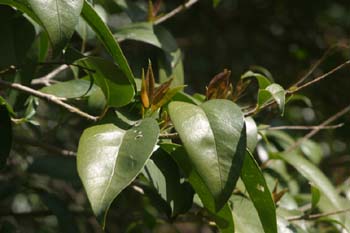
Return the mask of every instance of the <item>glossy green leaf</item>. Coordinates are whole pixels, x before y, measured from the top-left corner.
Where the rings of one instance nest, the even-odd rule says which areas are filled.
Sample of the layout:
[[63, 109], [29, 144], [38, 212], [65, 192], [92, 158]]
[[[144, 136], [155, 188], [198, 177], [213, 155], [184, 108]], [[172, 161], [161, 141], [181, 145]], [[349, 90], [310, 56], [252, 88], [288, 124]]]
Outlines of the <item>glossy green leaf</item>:
[[259, 166], [251, 154], [247, 151], [245, 158], [243, 166], [241, 173], [241, 178], [252, 201], [256, 210], [257, 210], [261, 224], [262, 224], [265, 233], [277, 233], [276, 208], [270, 192], [266, 183], [265, 179]]
[[134, 23], [118, 29], [114, 35], [117, 39], [119, 41], [128, 40], [132, 40], [141, 41], [155, 46], [161, 48], [162, 46], [161, 42], [159, 40], [154, 31], [153, 24], [149, 22], [143, 22], [141, 23]]
[[201, 178], [206, 187], [214, 197], [216, 206], [216, 210], [219, 210], [225, 205], [233, 190], [240, 173], [243, 163], [246, 145], [245, 129], [243, 115], [239, 107], [231, 101], [214, 99], [206, 102], [199, 106], [183, 102], [171, 102], [168, 107], [169, 109], [169, 114], [177, 132], [178, 132], [191, 161], [195, 169]]
[[259, 73], [257, 73], [250, 71], [248, 71], [242, 75], [241, 78], [241, 79], [245, 79], [255, 77], [257, 79], [259, 86], [260, 89], [264, 89], [271, 84], [271, 81], [265, 76]]
[[130, 130], [123, 130], [112, 124], [99, 125], [91, 127], [85, 130], [81, 136], [78, 149], [77, 160], [78, 173], [82, 181], [93, 210], [103, 227], [105, 223], [105, 219], [109, 206], [122, 190], [131, 183], [143, 168], [152, 153], [157, 141], [159, 133], [159, 128], [157, 122], [153, 119], [147, 118], [135, 124]]
[[69, 1], [65, 0], [28, 0], [29, 5], [33, 11], [40, 20], [41, 24], [47, 33], [56, 54], [62, 50], [66, 45], [72, 36], [78, 21], [83, 5], [84, 0], [73, 0]]
[[82, 16], [88, 24], [95, 32], [101, 42], [110, 54], [114, 60], [119, 66], [122, 71], [123, 71], [125, 75], [133, 85], [133, 86], [136, 91], [136, 85], [134, 80], [134, 76], [128, 63], [119, 45], [108, 27], [101, 18], [92, 6], [85, 0], [82, 11]]
[[[93, 30], [86, 22], [81, 16], [79, 19], [78, 25], [77, 23], [76, 30], [77, 32], [84, 42], [95, 38], [96, 37], [96, 33]], [[107, 21], [108, 14], [107, 13], [103, 7], [97, 4], [96, 3], [93, 7], [104, 23], [108, 22]]]
[[35, 36], [35, 31], [33, 25], [23, 16], [17, 14], [19, 13], [7, 6], [0, 6], [0, 29], [1, 33], [0, 40], [0, 70], [8, 68], [12, 65], [19, 66], [25, 61], [26, 55], [30, 48], [34, 40]]
[[252, 152], [254, 151], [256, 146], [258, 142], [258, 131], [257, 126], [253, 118], [251, 117], [247, 117], [246, 119], [245, 117], [245, 122], [247, 134], [247, 148]]
[[201, 176], [195, 168], [193, 163], [185, 150], [182, 146], [174, 144], [161, 144], [160, 146], [168, 153], [169, 153], [184, 173], [186, 177], [200, 198], [205, 207], [208, 211], [215, 221], [218, 227], [222, 233], [230, 233], [234, 232], [235, 228], [234, 224], [231, 210], [227, 202], [221, 209], [217, 211], [215, 201], [213, 196], [207, 186], [204, 182]]
[[89, 57], [78, 60], [77, 63], [90, 69], [89, 73], [95, 81], [95, 82], [102, 90], [105, 96], [108, 105], [114, 107], [118, 107], [123, 106], [127, 104], [131, 101], [134, 96], [134, 90], [133, 85], [119, 67], [110, 61], [95, 57]]
[[5, 104], [0, 104], [0, 169], [3, 168], [6, 164], [7, 159], [10, 153], [11, 148], [12, 144], [12, 128], [10, 114]]
[[98, 86], [94, 85], [90, 88], [90, 81], [82, 79], [77, 79], [79, 80], [72, 80], [55, 84], [45, 87], [40, 90], [41, 91], [45, 93], [54, 95], [58, 97], [65, 98], [75, 98], [86, 97], [92, 95], [95, 91], [100, 91]]
[[276, 102], [282, 114], [284, 113], [285, 102], [285, 98], [286, 92], [283, 87], [278, 84], [275, 84], [275, 83], [266, 87], [266, 90], [269, 91]]

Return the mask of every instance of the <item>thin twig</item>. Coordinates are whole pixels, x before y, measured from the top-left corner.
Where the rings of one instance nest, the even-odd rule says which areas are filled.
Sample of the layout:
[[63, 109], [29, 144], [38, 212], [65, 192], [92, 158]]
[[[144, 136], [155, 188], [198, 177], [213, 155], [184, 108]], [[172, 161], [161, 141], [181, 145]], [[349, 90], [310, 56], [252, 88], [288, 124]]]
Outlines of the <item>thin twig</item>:
[[61, 72], [69, 67], [68, 65], [64, 64], [60, 66], [53, 70], [49, 73], [44, 76], [40, 77], [41, 78], [33, 79], [31, 82], [31, 84], [34, 85], [42, 84], [46, 86], [50, 86], [52, 79], [56, 76]]
[[287, 91], [288, 94], [292, 94], [317, 82], [318, 82], [332, 74], [346, 66], [350, 64], [350, 60], [347, 60], [347, 61], [338, 66], [334, 68], [328, 72], [304, 84], [297, 87], [293, 87], [288, 90]]
[[44, 93], [20, 84], [18, 83], [13, 83], [5, 81], [0, 79], [0, 85], [4, 86], [24, 92], [56, 104], [68, 110], [69, 111], [78, 115], [92, 121], [96, 121], [100, 118], [97, 116], [93, 116], [87, 113], [82, 111], [76, 107], [75, 107], [64, 102], [58, 97], [53, 95], [47, 94]]
[[304, 82], [316, 69], [316, 68], [320, 66], [320, 65], [331, 53], [332, 52], [336, 49], [340, 48], [344, 48], [348, 49], [349, 47], [350, 46], [346, 45], [340, 43], [336, 43], [336, 44], [327, 49], [325, 53], [323, 54], [321, 58], [320, 57], [302, 78], [301, 78], [293, 85], [291, 86], [297, 86]]
[[[320, 76], [319, 76], [312, 80], [298, 87], [293, 86], [289, 88], [286, 92], [286, 95], [291, 95], [301, 90], [326, 78], [332, 74], [350, 64], [350, 60], [347, 60], [347, 61], [339, 65], [328, 72]], [[276, 103], [276, 102], [274, 99], [264, 105], [260, 108], [256, 108], [256, 107], [244, 113], [245, 117], [250, 116], [251, 116], [270, 106]]]
[[320, 126], [316, 128], [311, 131], [303, 137], [298, 140], [291, 146], [284, 152], [287, 153], [288, 153], [299, 147], [304, 141], [310, 138], [316, 134], [324, 127], [328, 125], [337, 119], [344, 115], [350, 111], [350, 105], [349, 105], [344, 108], [330, 117], [319, 125]]
[[159, 18], [155, 21], [154, 22], [155, 25], [157, 25], [164, 22], [165, 21], [171, 18], [177, 14], [186, 10], [192, 6], [194, 4], [200, 1], [198, 0], [190, 0], [185, 3], [179, 6], [170, 12]]
[[76, 152], [60, 148], [43, 142], [26, 137], [19, 136], [15, 136], [15, 142], [18, 142], [30, 145], [30, 146], [39, 147], [44, 149], [50, 152], [61, 155], [66, 156], [76, 156]]
[[317, 125], [312, 126], [300, 125], [295, 125], [277, 126], [268, 126], [265, 128], [260, 129], [262, 130], [306, 130], [321, 129], [319, 130], [326, 129], [334, 129], [342, 127], [345, 124], [343, 123], [339, 123], [341, 124], [333, 125], [321, 126]]
[[159, 139], [174, 139], [179, 138], [179, 134], [177, 133], [169, 133], [165, 134], [161, 134], [159, 135]]
[[350, 208], [346, 208], [348, 209], [339, 210], [330, 212], [315, 214], [305, 215], [297, 216], [287, 217], [288, 222], [289, 221], [306, 220], [313, 220], [318, 219], [324, 217], [335, 215], [341, 214], [350, 211]]

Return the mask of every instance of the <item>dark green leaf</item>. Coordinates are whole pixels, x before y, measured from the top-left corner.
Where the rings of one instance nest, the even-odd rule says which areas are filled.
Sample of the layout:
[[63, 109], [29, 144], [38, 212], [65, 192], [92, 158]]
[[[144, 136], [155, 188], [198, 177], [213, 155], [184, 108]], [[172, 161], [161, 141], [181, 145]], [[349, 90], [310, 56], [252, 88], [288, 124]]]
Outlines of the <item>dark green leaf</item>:
[[131, 101], [134, 96], [134, 90], [132, 82], [128, 79], [119, 67], [111, 62], [100, 58], [93, 57], [89, 57], [78, 60], [77, 63], [93, 71], [88, 71], [90, 75], [94, 78], [95, 82], [102, 90], [104, 94], [107, 101], [107, 105], [114, 107], [118, 107], [123, 106], [127, 104]]
[[71, 1], [61, 0], [28, 0], [29, 5], [33, 11], [40, 20], [41, 24], [45, 30], [48, 34], [49, 39], [53, 46], [56, 55], [66, 46], [72, 35], [78, 22], [78, 21], [83, 5], [84, 0], [75, 0]]
[[200, 198], [202, 202], [210, 214], [214, 219], [218, 227], [222, 233], [232, 233], [235, 229], [231, 210], [227, 202], [221, 209], [217, 211], [215, 201], [207, 186], [204, 182], [200, 174], [198, 173], [188, 155], [183, 147], [175, 144], [161, 144], [160, 146], [168, 153], [170, 154], [184, 173], [186, 177]]
[[206, 102], [199, 106], [182, 102], [171, 102], [169, 105], [169, 114], [177, 132], [178, 132], [191, 161], [206, 187], [214, 198], [216, 205], [216, 210], [220, 210], [225, 204], [229, 198], [234, 188], [242, 167], [246, 145], [245, 129], [243, 115], [239, 107], [231, 101], [214, 99]]
[[241, 178], [242, 180], [257, 211], [262, 225], [264, 229], [265, 233], [277, 233], [276, 210], [274, 202], [263, 175], [258, 164], [256, 162], [252, 155], [247, 151], [241, 174]]
[[282, 115], [283, 115], [284, 111], [285, 103], [285, 98], [286, 92], [283, 88], [283, 87], [278, 84], [274, 84], [276, 83], [272, 84], [267, 87], [266, 88], [267, 91], [269, 91], [276, 102], [280, 110]]
[[149, 160], [143, 171], [144, 175], [157, 190], [162, 198], [166, 201], [171, 208], [172, 211], [171, 216], [175, 216], [186, 211], [191, 208], [192, 204], [193, 195], [193, 191], [189, 188], [189, 184], [185, 182], [181, 182], [181, 178], [178, 167], [173, 159], [166, 152], [159, 148], [152, 156], [152, 160]]
[[4, 167], [6, 164], [7, 159], [10, 153], [11, 148], [12, 144], [12, 128], [10, 114], [5, 104], [0, 104], [0, 169]]
[[35, 31], [33, 25], [23, 16], [11, 8], [7, 6], [0, 6], [0, 29], [1, 33], [0, 40], [0, 70], [7, 68], [12, 65], [19, 66], [25, 61], [26, 55], [30, 48], [34, 40], [35, 36]]
[[85, 0], [83, 5], [82, 16], [89, 26], [93, 29], [100, 40], [107, 50], [111, 55], [115, 62], [119, 65], [121, 69], [132, 84], [136, 91], [136, 85], [134, 80], [134, 76], [124, 55], [119, 45], [113, 36], [110, 30], [97, 13], [91, 5]]
[[157, 141], [159, 133], [159, 128], [157, 122], [153, 119], [147, 118], [137, 123], [130, 129], [125, 131], [112, 124], [99, 125], [86, 129], [80, 139], [77, 158], [78, 172], [83, 183], [93, 210], [103, 227], [104, 226], [106, 214], [110, 205], [122, 190], [130, 184], [143, 168], [151, 154]]

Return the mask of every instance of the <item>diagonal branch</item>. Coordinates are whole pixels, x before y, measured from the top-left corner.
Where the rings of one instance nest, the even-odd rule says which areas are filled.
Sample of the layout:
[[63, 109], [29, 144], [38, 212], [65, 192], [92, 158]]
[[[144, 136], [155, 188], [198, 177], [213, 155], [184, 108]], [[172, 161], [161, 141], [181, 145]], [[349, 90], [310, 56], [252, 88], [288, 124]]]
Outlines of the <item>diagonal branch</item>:
[[285, 152], [288, 153], [294, 150], [300, 146], [304, 141], [310, 138], [316, 134], [324, 127], [328, 125], [342, 116], [349, 112], [350, 112], [350, 105], [349, 105], [344, 108], [330, 117], [319, 125], [320, 126], [316, 128], [311, 131], [303, 137], [296, 141], [293, 145], [288, 148]]
[[97, 116], [93, 116], [87, 113], [82, 111], [78, 108], [68, 104], [62, 101], [59, 97], [41, 92], [18, 83], [13, 83], [5, 81], [0, 79], [0, 86], [4, 86], [10, 88], [24, 92], [25, 92], [32, 95], [53, 103], [62, 107], [73, 113], [92, 121], [96, 121], [100, 118]]
[[196, 3], [200, 1], [198, 0], [188, 0], [187, 2], [179, 6], [170, 12], [159, 18], [155, 21], [154, 22], [155, 26], [156, 25], [160, 24], [176, 15], [177, 14], [182, 12], [186, 10]]
[[296, 216], [288, 217], [287, 220], [289, 221], [306, 220], [313, 220], [318, 219], [324, 217], [340, 214], [350, 211], [350, 208], [345, 209], [336, 211], [335, 211], [323, 213], [314, 214], [306, 215]]

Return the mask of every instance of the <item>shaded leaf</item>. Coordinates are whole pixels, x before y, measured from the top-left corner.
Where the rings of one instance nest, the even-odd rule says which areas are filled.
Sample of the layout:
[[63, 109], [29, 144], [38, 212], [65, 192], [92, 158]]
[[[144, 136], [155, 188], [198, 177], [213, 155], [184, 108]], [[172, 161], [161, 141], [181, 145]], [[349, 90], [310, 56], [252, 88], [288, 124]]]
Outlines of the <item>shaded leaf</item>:
[[33, 11], [40, 20], [40, 23], [48, 34], [49, 39], [53, 46], [56, 55], [62, 50], [66, 45], [72, 36], [76, 26], [83, 6], [84, 0], [73, 0], [69, 1], [63, 0], [28, 0], [29, 5]]
[[179, 145], [173, 144], [161, 144], [160, 146], [171, 155], [181, 169], [184, 173], [186, 177], [200, 198], [205, 207], [209, 213], [214, 219], [218, 227], [222, 233], [231, 233], [235, 231], [235, 226], [233, 220], [231, 209], [227, 203], [219, 210], [216, 210], [216, 206], [214, 198], [210, 192], [207, 186], [204, 182], [201, 176], [197, 171], [189, 156], [183, 147]]
[[264, 177], [261, 171], [259, 166], [251, 154], [247, 151], [245, 158], [243, 166], [241, 173], [241, 178], [247, 190], [257, 212], [265, 233], [277, 233], [276, 208], [270, 192], [267, 185]]
[[78, 172], [82, 181], [93, 210], [98, 219], [104, 228], [106, 214], [109, 207], [112, 202], [124, 188], [128, 186], [140, 172], [150, 156], [158, 139], [159, 129], [157, 122], [153, 119], [147, 118], [137, 123], [130, 129], [125, 131], [112, 124], [98, 125], [86, 129], [80, 139], [78, 150], [77, 161]]
[[210, 100], [199, 106], [182, 102], [171, 102], [169, 105], [169, 114], [177, 132], [178, 132], [195, 170], [198, 173], [206, 187], [214, 198], [216, 206], [216, 210], [220, 210], [226, 203], [233, 190], [240, 173], [244, 158], [246, 143], [245, 131], [243, 115], [239, 107], [232, 102], [227, 100]]
[[12, 128], [10, 114], [6, 106], [6, 105], [1, 103], [0, 106], [0, 169], [4, 167], [6, 164], [7, 159], [10, 153], [11, 148], [12, 144]]
[[115, 62], [119, 65], [120, 68], [133, 86], [136, 92], [136, 86], [134, 76], [128, 63], [119, 45], [113, 36], [110, 30], [97, 13], [90, 3], [85, 0], [84, 3], [81, 15], [88, 24], [95, 32], [101, 42], [110, 54]]
[[161, 197], [167, 202], [172, 211], [171, 212], [170, 217], [175, 216], [181, 213], [184, 213], [190, 209], [192, 205], [193, 191], [187, 182], [181, 181], [181, 177], [177, 165], [173, 159], [164, 151], [162, 149], [158, 149], [152, 156], [152, 160], [149, 160], [147, 164], [144, 168], [143, 172], [146, 177], [156, 189]]
[[118, 66], [107, 60], [95, 57], [89, 57], [78, 60], [77, 63], [90, 69], [89, 73], [95, 81], [95, 82], [102, 90], [105, 96], [108, 106], [117, 107], [123, 106], [129, 103], [132, 99], [134, 95], [134, 90], [133, 85]]
[[7, 6], [0, 6], [0, 29], [1, 33], [0, 42], [0, 70], [8, 68], [12, 65], [17, 66], [22, 65], [31, 46], [35, 38], [35, 31], [33, 25], [23, 16], [11, 8]]

